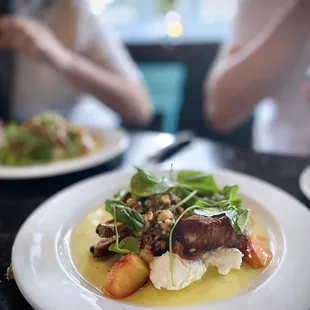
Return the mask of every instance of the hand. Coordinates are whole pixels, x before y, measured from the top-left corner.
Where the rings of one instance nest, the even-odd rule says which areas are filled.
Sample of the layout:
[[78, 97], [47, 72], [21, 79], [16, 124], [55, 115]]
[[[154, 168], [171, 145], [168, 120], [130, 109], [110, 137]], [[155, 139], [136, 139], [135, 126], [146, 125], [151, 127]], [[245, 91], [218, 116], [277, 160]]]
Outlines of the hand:
[[70, 55], [69, 50], [65, 48], [49, 29], [43, 24], [37, 21], [24, 18], [8, 17], [2, 17], [0, 20], [0, 50], [11, 50], [20, 52], [33, 59], [45, 62], [56, 68], [64, 66]]

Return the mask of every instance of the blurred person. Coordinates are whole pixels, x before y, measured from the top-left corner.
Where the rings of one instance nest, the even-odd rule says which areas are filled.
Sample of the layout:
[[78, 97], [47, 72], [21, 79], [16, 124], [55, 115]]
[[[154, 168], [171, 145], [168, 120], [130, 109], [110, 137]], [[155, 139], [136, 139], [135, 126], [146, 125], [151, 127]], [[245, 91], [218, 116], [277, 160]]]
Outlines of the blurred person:
[[247, 118], [252, 112], [255, 106], [265, 98], [271, 99], [255, 114], [254, 137], [254, 148], [261, 151], [286, 153], [302, 155], [310, 153], [310, 105], [307, 99], [310, 99], [310, 85], [306, 80], [306, 74], [307, 68], [310, 64], [310, 0], [241, 0], [239, 4], [239, 10], [233, 25], [232, 37], [222, 48], [214, 64], [205, 88], [207, 97], [205, 103], [205, 116], [215, 129], [224, 132], [228, 132]]
[[86, 0], [0, 0], [0, 119], [8, 119], [23, 120], [31, 117], [42, 110], [54, 110], [67, 116], [70, 110], [83, 94], [90, 94], [115, 111], [125, 120], [137, 124], [146, 124], [152, 116], [152, 111], [145, 88], [137, 68], [127, 51], [122, 44], [109, 30], [100, 17], [92, 13], [90, 7], [90, 1]]

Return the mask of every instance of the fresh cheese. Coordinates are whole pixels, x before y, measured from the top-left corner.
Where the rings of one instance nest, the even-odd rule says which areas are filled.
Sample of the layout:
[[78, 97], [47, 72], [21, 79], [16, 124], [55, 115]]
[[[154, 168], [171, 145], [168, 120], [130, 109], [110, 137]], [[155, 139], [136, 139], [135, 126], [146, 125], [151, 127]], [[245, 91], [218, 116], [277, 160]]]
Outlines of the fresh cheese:
[[222, 275], [226, 275], [231, 271], [229, 270], [234, 269], [239, 270], [241, 266], [243, 254], [237, 249], [235, 248], [226, 248], [222, 247], [215, 250], [207, 252], [203, 254], [202, 259], [207, 267], [210, 265], [210, 266], [214, 266], [218, 268], [218, 273]]
[[154, 257], [150, 264], [150, 279], [154, 286], [158, 289], [176, 290], [180, 290], [188, 286], [194, 282], [200, 280], [206, 271], [207, 267], [202, 260], [193, 261], [191, 260], [185, 260], [176, 254], [173, 254], [173, 277], [174, 283], [172, 282], [171, 267], [171, 259], [170, 254], [171, 253], [167, 252], [159, 257]]

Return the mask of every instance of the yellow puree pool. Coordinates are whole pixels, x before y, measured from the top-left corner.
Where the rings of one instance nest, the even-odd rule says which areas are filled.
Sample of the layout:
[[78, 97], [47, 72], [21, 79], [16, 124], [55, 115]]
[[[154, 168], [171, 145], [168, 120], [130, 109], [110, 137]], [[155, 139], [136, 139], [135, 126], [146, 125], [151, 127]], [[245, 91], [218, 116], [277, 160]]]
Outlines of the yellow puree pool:
[[[263, 269], [253, 269], [244, 263], [239, 271], [233, 270], [228, 275], [224, 276], [219, 275], [214, 267], [209, 267], [202, 280], [196, 282], [181, 291], [176, 291], [156, 290], [150, 281], [141, 289], [132, 295], [121, 301], [147, 306], [184, 306], [217, 301], [228, 297], [237, 293], [251, 284], [263, 271]], [[91, 212], [83, 219], [72, 233], [71, 246], [71, 251], [74, 263], [83, 278], [96, 287], [100, 289], [107, 273], [111, 266], [120, 258], [117, 255], [111, 259], [103, 261], [98, 261], [93, 259], [89, 251], [89, 246], [98, 242], [100, 238], [95, 234], [95, 229], [98, 224], [111, 218], [109, 214], [104, 211], [104, 206], [100, 206]], [[250, 230], [259, 236], [268, 237], [267, 232], [257, 221], [250, 223]]]

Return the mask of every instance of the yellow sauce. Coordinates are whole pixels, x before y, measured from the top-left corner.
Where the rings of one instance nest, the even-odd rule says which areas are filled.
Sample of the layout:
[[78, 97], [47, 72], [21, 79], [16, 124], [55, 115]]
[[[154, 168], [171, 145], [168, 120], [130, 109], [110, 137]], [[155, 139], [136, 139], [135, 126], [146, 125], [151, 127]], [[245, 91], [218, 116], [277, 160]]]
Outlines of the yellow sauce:
[[[150, 281], [141, 289], [132, 295], [122, 300], [124, 302], [147, 306], [185, 306], [217, 301], [231, 296], [248, 287], [265, 269], [255, 269], [243, 264], [240, 270], [233, 270], [228, 275], [224, 276], [218, 274], [217, 269], [209, 267], [202, 280], [196, 282], [181, 291], [176, 291], [156, 290]], [[83, 278], [96, 287], [100, 289], [108, 271], [119, 258], [117, 255], [110, 259], [104, 261], [94, 260], [89, 251], [89, 246], [98, 242], [100, 238], [96, 235], [95, 231], [96, 225], [111, 218], [105, 211], [103, 205], [89, 213], [87, 217], [83, 219], [73, 232], [71, 242], [71, 251], [74, 263]], [[257, 235], [264, 237], [269, 237], [266, 231], [256, 220], [250, 223], [249, 229]]]

